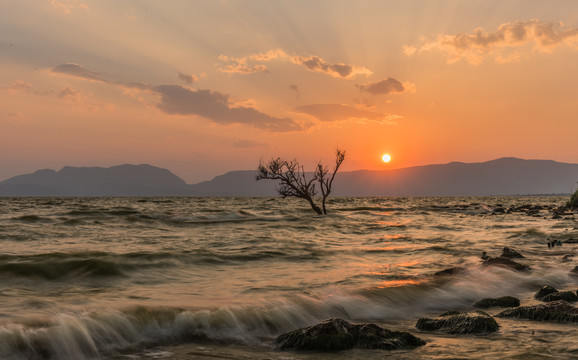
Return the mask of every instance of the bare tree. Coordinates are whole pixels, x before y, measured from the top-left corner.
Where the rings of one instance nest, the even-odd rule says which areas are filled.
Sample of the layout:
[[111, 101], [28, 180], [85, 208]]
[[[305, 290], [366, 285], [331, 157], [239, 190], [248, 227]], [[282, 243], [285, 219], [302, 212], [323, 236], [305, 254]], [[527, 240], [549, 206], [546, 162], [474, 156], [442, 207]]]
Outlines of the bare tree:
[[[327, 214], [326, 205], [326, 200], [332, 190], [332, 185], [335, 178], [336, 174], [345, 158], [345, 152], [337, 148], [336, 153], [335, 165], [331, 174], [329, 173], [329, 169], [320, 162], [316, 168], [312, 175], [307, 175], [302, 165], [296, 160], [289, 161], [279, 158], [270, 160], [266, 165], [262, 161], [259, 165], [256, 180], [267, 179], [280, 181], [277, 191], [283, 198], [288, 197], [296, 197], [306, 200], [317, 214]], [[319, 188], [321, 197], [321, 207], [315, 203], [315, 198], [318, 193], [316, 186]]]

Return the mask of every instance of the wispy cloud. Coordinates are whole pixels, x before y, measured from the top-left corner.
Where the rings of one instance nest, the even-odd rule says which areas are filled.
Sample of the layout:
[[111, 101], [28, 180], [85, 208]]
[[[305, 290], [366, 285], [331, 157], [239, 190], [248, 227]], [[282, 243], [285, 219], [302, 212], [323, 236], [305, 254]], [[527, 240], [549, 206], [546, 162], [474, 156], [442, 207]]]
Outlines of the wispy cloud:
[[152, 91], [161, 95], [161, 102], [156, 106], [162, 111], [169, 114], [188, 115], [197, 115], [219, 124], [244, 124], [253, 126], [257, 128], [262, 129], [279, 132], [300, 130], [302, 127], [290, 118], [279, 118], [270, 116], [250, 107], [234, 107], [232, 106], [228, 95], [209, 90], [193, 90], [177, 85], [160, 85], [152, 87]]
[[232, 74], [236, 73], [241, 74], [249, 74], [259, 72], [269, 72], [267, 66], [263, 63], [278, 59], [288, 59], [289, 57], [286, 52], [280, 49], [272, 50], [265, 53], [258, 53], [243, 57], [236, 58], [223, 55], [219, 56], [220, 63], [216, 65], [219, 71]]
[[57, 73], [74, 76], [90, 80], [98, 81], [108, 83], [108, 81], [98, 73], [88, 70], [82, 66], [77, 64], [71, 63], [67, 63], [56, 66], [52, 70], [52, 72]]
[[397, 115], [386, 114], [379, 112], [357, 108], [343, 104], [312, 104], [310, 105], [301, 106], [294, 109], [295, 112], [309, 115], [314, 117], [320, 121], [325, 122], [351, 121], [372, 122], [376, 122], [384, 124], [395, 124], [395, 121], [401, 118], [401, 116]]
[[404, 52], [408, 57], [421, 52], [439, 50], [447, 53], [447, 62], [451, 64], [463, 59], [474, 65], [481, 63], [488, 56], [492, 56], [498, 62], [506, 62], [519, 61], [531, 45], [530, 50], [545, 52], [552, 52], [556, 47], [567, 46], [578, 49], [578, 29], [566, 27], [562, 22], [545, 22], [535, 20], [513, 22], [501, 24], [495, 31], [486, 31], [481, 28], [476, 29], [470, 34], [465, 33], [454, 35], [441, 34], [437, 36], [435, 40], [427, 41], [420, 46], [404, 46]]
[[249, 74], [259, 72], [270, 72], [265, 63], [275, 60], [289, 61], [294, 64], [302, 66], [310, 71], [324, 73], [334, 77], [347, 79], [360, 75], [370, 76], [373, 72], [371, 70], [362, 66], [358, 66], [342, 63], [332, 63], [314, 55], [310, 56], [290, 55], [280, 48], [263, 53], [259, 53], [237, 58], [221, 55], [218, 59], [222, 62], [216, 65], [221, 72], [228, 73]]

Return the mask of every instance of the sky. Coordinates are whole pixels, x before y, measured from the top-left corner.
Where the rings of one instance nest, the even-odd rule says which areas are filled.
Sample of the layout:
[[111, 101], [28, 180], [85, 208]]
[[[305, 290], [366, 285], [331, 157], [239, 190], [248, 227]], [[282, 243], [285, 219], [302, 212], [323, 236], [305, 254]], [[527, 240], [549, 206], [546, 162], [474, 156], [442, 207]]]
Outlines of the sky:
[[[578, 163], [578, 2], [553, 0], [355, 0], [0, 0], [0, 180], [46, 168], [58, 170], [64, 166], [108, 166], [146, 163], [168, 169], [191, 184], [234, 170], [256, 169], [260, 161], [278, 157], [298, 160], [310, 170], [319, 160], [331, 165], [337, 147], [347, 152], [342, 171], [365, 169], [377, 170], [453, 162], [481, 162], [507, 156]], [[386, 152], [393, 159], [388, 164], [380, 160]]]

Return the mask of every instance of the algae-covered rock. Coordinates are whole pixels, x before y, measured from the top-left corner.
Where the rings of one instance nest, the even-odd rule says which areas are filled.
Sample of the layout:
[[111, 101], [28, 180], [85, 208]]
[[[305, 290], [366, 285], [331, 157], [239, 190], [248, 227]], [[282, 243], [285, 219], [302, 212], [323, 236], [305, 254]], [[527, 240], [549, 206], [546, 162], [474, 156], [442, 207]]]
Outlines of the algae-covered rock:
[[474, 307], [480, 308], [501, 307], [516, 307], [520, 305], [520, 301], [516, 298], [511, 296], [505, 296], [498, 298], [485, 298], [475, 303]]
[[519, 271], [527, 271], [531, 268], [527, 265], [518, 263], [508, 258], [504, 257], [494, 257], [486, 260], [482, 262], [482, 265], [487, 266], [501, 266], [510, 268]]
[[569, 302], [577, 302], [578, 298], [577, 294], [571, 291], [563, 291], [559, 292], [554, 292], [547, 295], [541, 299], [542, 301], [547, 302], [562, 300]]
[[462, 313], [450, 312], [436, 318], [420, 318], [415, 326], [420, 330], [435, 331], [441, 332], [447, 334], [475, 334], [495, 332], [499, 329], [499, 326], [494, 318], [482, 311], [474, 311], [476, 312]]
[[502, 251], [501, 257], [513, 259], [511, 258], [525, 258], [525, 256], [524, 256], [515, 250], [512, 249], [508, 247], [504, 247]]
[[551, 286], [547, 285], [544, 286], [538, 290], [534, 296], [534, 298], [539, 299], [541, 299], [547, 295], [558, 292], [558, 290]]
[[400, 349], [411, 349], [425, 344], [424, 341], [407, 332], [401, 332], [391, 331], [380, 327], [374, 324], [353, 324], [341, 319], [329, 319], [317, 324], [309, 327], [296, 330], [281, 335], [273, 342], [280, 350], [336, 351], [355, 348], [393, 350]]
[[567, 323], [573, 323], [578, 322], [578, 309], [567, 302], [562, 300], [554, 301], [534, 306], [522, 306], [514, 309], [510, 309], [503, 311], [495, 316], [503, 318], [515, 318], [528, 319], [536, 321], [553, 321]]

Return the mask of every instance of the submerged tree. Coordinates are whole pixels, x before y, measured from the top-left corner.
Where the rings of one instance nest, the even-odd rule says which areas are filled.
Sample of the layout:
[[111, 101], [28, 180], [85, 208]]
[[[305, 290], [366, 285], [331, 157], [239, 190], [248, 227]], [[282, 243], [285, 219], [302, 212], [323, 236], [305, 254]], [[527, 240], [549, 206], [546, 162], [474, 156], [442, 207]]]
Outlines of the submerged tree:
[[[332, 173], [329, 172], [329, 168], [320, 163], [316, 167], [315, 171], [311, 174], [307, 174], [301, 164], [296, 160], [289, 161], [279, 158], [270, 160], [266, 165], [262, 161], [258, 168], [258, 174], [255, 180], [267, 179], [280, 181], [277, 191], [283, 198], [288, 197], [296, 197], [306, 200], [317, 214], [327, 214], [326, 205], [326, 200], [332, 190], [332, 185], [335, 178], [336, 174], [345, 158], [345, 152], [337, 148], [335, 163]], [[319, 188], [321, 199], [321, 206], [317, 205], [315, 198], [318, 193]]]

